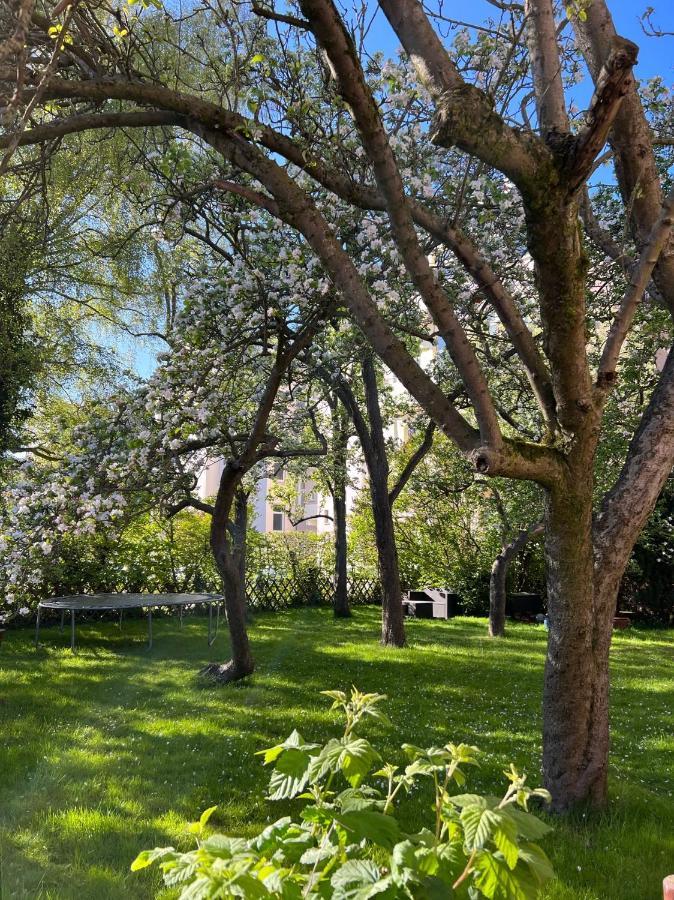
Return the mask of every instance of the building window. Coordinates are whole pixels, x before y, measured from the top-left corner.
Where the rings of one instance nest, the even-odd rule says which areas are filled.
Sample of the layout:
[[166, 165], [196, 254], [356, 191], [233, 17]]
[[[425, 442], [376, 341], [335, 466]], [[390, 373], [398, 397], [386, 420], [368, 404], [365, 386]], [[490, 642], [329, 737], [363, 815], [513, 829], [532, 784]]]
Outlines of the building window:
[[283, 511], [275, 509], [273, 512], [272, 529], [274, 531], [283, 531], [284, 519], [284, 515]]
[[275, 476], [276, 480], [280, 481], [284, 481], [285, 479], [285, 472], [283, 468], [280, 468], [275, 474]]

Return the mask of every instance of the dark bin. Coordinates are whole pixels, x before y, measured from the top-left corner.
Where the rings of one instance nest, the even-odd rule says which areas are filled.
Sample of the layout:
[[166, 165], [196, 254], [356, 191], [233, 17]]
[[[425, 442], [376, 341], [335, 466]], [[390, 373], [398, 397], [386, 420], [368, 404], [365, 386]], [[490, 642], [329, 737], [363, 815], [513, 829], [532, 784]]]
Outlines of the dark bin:
[[544, 606], [542, 598], [538, 593], [517, 592], [508, 595], [506, 602], [506, 614], [514, 618], [525, 617], [533, 617], [544, 612]]

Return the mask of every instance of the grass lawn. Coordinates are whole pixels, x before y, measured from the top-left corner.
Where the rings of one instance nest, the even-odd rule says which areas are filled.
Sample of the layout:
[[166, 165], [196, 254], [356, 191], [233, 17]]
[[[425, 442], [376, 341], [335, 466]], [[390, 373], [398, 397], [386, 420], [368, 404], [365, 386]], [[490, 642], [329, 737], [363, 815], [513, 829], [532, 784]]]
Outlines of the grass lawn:
[[[79, 629], [79, 653], [70, 655], [67, 635], [45, 627], [42, 647], [35, 653], [30, 630], [9, 631], [0, 653], [0, 898], [164, 898], [156, 872], [130, 874], [128, 865], [139, 849], [168, 844], [190, 846], [184, 827], [207, 806], [220, 804], [213, 822], [220, 829], [248, 835], [285, 812], [286, 805], [264, 800], [268, 773], [253, 752], [284, 738], [295, 725], [307, 739], [323, 740], [336, 730], [321, 689], [356, 687], [389, 693], [390, 727], [375, 722], [371, 735], [392, 761], [399, 759], [399, 745], [406, 741], [427, 745], [450, 740], [476, 743], [484, 752], [483, 764], [469, 783], [469, 789], [501, 792], [501, 771], [511, 759], [537, 780], [540, 762], [540, 691], [546, 634], [540, 626], [510, 625], [506, 641], [489, 641], [484, 620], [416, 621], [409, 624], [410, 648], [397, 652], [378, 645], [378, 610], [361, 607], [352, 621], [333, 621], [328, 610], [306, 609], [259, 616], [251, 632], [259, 669], [249, 685], [223, 688], [202, 685], [195, 674], [202, 663], [226, 656], [225, 637], [207, 649], [205, 619], [188, 619], [182, 633], [174, 620], [156, 620], [154, 649], [144, 649], [144, 621], [129, 621], [121, 635], [113, 624], [84, 624]], [[543, 843], [559, 876], [545, 896], [557, 900], [658, 900], [663, 876], [674, 872], [674, 633], [634, 630], [616, 635], [613, 646], [613, 742], [610, 811], [561, 823]], [[425, 802], [419, 796], [408, 808], [408, 824], [418, 826]]]

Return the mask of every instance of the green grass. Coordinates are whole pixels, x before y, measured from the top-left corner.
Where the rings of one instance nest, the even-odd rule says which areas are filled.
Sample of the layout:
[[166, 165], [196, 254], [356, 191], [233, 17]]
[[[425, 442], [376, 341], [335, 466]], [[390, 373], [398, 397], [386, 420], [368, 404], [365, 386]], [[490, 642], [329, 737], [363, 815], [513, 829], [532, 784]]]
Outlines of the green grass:
[[[0, 651], [0, 898], [148, 898], [162, 892], [155, 872], [131, 875], [128, 865], [139, 849], [167, 844], [188, 847], [185, 825], [209, 805], [220, 804], [213, 822], [220, 829], [249, 835], [286, 809], [264, 800], [267, 773], [252, 753], [285, 737], [296, 726], [308, 739], [323, 740], [337, 729], [320, 689], [355, 686], [388, 693], [391, 727], [376, 723], [372, 732], [378, 747], [394, 760], [403, 741], [428, 744], [452, 740], [476, 743], [485, 756], [468, 787], [492, 792], [502, 788], [501, 770], [511, 759], [537, 779], [540, 763], [540, 693], [545, 644], [544, 629], [523, 625], [510, 626], [506, 641], [489, 641], [483, 620], [417, 621], [409, 624], [410, 647], [400, 652], [379, 647], [377, 610], [359, 608], [353, 621], [334, 621], [327, 610], [308, 609], [258, 617], [251, 632], [258, 663], [257, 675], [245, 686], [217, 688], [201, 684], [195, 673], [204, 662], [227, 655], [224, 636], [208, 650], [204, 619], [188, 619], [182, 633], [171, 619], [156, 621], [154, 649], [144, 649], [144, 622], [130, 621], [121, 634], [112, 624], [81, 625], [79, 652], [73, 657], [57, 628], [44, 628], [44, 645], [35, 653], [29, 630], [10, 631]], [[559, 877], [545, 896], [557, 900], [635, 900], [660, 897], [662, 876], [674, 872], [674, 716], [674, 635], [670, 632], [633, 630], [615, 636], [613, 648], [611, 807], [606, 813], [558, 823], [545, 844]], [[406, 813], [409, 826], [420, 824], [426, 799], [414, 797]]]

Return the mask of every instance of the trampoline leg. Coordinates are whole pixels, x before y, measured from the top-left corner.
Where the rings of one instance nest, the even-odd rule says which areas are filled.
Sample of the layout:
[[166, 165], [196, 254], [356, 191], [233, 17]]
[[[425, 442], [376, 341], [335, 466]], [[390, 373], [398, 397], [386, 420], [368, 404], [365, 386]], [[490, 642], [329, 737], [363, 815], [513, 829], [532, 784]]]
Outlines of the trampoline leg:
[[148, 649], [151, 649], [153, 644], [152, 623], [152, 611], [150, 608], [148, 611]]
[[61, 613], [60, 626], [60, 630], [61, 634], [64, 630], [65, 612], [65, 610], [62, 610]]
[[75, 611], [73, 608], [71, 611], [71, 651], [74, 652], [75, 650]]
[[35, 642], [35, 648], [37, 649], [39, 645], [39, 636], [40, 622], [41, 610], [38, 604], [37, 613], [36, 623]]
[[211, 646], [214, 642], [217, 636], [219, 627], [220, 605], [219, 601], [216, 605], [216, 618], [215, 629], [212, 633], [211, 622], [212, 624], [212, 604], [209, 604], [209, 628], [208, 645]]

